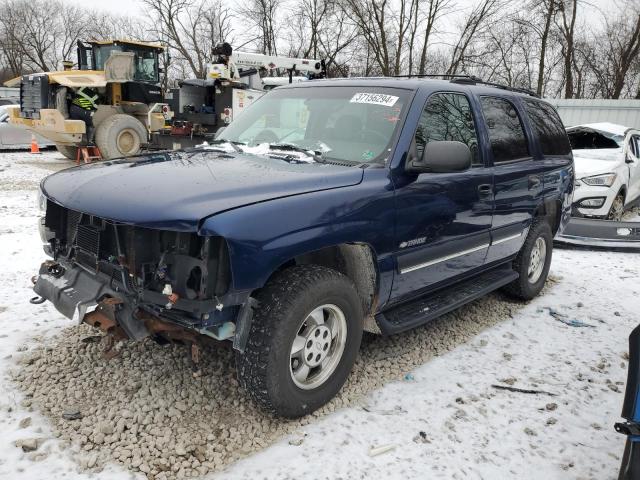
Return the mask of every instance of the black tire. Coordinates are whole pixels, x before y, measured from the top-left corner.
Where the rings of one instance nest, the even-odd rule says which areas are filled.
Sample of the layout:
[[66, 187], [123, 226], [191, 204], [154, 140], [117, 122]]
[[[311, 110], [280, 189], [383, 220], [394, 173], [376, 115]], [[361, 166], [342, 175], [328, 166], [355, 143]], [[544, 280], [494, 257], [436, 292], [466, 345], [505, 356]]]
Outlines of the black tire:
[[71, 145], [65, 145], [56, 143], [55, 146], [59, 153], [60, 153], [68, 159], [76, 161], [75, 160], [77, 159], [77, 155], [78, 147]]
[[[257, 403], [268, 412], [282, 417], [295, 418], [311, 413], [332, 399], [345, 382], [353, 366], [359, 350], [363, 328], [363, 314], [361, 301], [352, 281], [343, 274], [325, 267], [314, 265], [302, 265], [289, 268], [275, 275], [257, 295], [258, 305], [255, 310], [247, 344], [243, 354], [235, 353], [239, 381]], [[336, 306], [343, 312], [346, 323], [346, 337], [342, 354], [336, 358], [337, 365], [329, 377], [315, 388], [307, 389], [300, 388], [292, 379], [295, 362], [291, 352], [294, 340], [314, 309], [329, 304]], [[335, 347], [332, 339], [330, 351]]]
[[[548, 274], [552, 257], [553, 241], [553, 237], [550, 225], [545, 219], [534, 219], [529, 231], [526, 239], [520, 251], [513, 262], [513, 269], [519, 274], [519, 278], [503, 288], [506, 292], [522, 300], [530, 300], [539, 294], [545, 284]], [[538, 277], [530, 278], [529, 271], [532, 258], [532, 252], [539, 238], [545, 243], [545, 256], [541, 271]]]
[[109, 159], [132, 156], [140, 153], [142, 146], [147, 143], [147, 128], [138, 120], [132, 116], [124, 114], [114, 114], [106, 119], [98, 125], [95, 135], [95, 142], [99, 149], [101, 154], [104, 159]]
[[612, 204], [609, 212], [606, 218], [608, 220], [621, 221], [624, 213], [624, 205], [625, 199], [624, 194], [621, 190], [616, 196]]

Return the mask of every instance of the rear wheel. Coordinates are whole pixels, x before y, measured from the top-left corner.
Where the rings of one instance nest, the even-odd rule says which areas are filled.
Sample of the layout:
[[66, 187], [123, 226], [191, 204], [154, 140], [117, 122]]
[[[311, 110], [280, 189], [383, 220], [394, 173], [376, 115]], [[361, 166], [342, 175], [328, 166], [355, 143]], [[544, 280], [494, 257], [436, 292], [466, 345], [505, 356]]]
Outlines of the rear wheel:
[[77, 159], [77, 155], [78, 147], [71, 145], [67, 145], [55, 143], [57, 151], [60, 153], [68, 159], [72, 160], [76, 160]]
[[608, 220], [621, 221], [624, 213], [624, 194], [620, 191], [615, 198], [613, 202], [607, 217]]
[[99, 124], [96, 130], [95, 138], [95, 142], [98, 147], [103, 158], [108, 159], [131, 156], [140, 153], [143, 144], [147, 143], [147, 131], [145, 126], [138, 120], [134, 117], [124, 114], [116, 114], [109, 117]]
[[236, 360], [240, 382], [259, 405], [268, 411], [284, 417], [295, 418], [312, 412], [326, 403], [340, 390], [351, 370], [358, 352], [362, 335], [363, 314], [361, 301], [351, 280], [339, 272], [317, 265], [304, 265], [290, 268], [276, 275], [258, 295], [259, 304], [255, 312], [245, 352], [236, 356]]
[[526, 239], [521, 249], [513, 263], [513, 269], [519, 274], [519, 278], [506, 286], [505, 290], [514, 296], [524, 300], [530, 300], [539, 294], [545, 284], [548, 274], [552, 257], [553, 237], [549, 223], [542, 219], [534, 219]]

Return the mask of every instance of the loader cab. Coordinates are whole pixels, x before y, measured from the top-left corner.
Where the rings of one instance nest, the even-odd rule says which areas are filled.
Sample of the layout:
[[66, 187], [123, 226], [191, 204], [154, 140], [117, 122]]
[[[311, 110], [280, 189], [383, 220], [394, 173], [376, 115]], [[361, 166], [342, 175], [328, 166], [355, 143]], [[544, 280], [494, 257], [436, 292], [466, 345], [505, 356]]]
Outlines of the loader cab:
[[156, 44], [128, 41], [116, 40], [102, 42], [98, 41], [88, 42], [78, 42], [78, 68], [81, 70], [91, 70], [100, 71], [104, 70], [105, 62], [114, 51], [127, 52], [132, 52], [135, 54], [134, 61], [135, 66], [134, 81], [156, 85], [160, 83], [160, 78], [159, 57], [164, 48]]

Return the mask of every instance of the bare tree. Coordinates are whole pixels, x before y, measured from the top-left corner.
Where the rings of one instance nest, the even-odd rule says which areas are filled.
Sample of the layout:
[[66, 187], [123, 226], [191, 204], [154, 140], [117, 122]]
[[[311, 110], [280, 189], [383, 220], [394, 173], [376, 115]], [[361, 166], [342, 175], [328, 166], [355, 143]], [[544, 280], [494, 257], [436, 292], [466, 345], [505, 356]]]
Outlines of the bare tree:
[[469, 14], [465, 16], [461, 25], [459, 35], [459, 39], [453, 49], [451, 56], [451, 61], [446, 73], [452, 75], [459, 73], [464, 63], [468, 60], [467, 56], [471, 50], [471, 46], [474, 41], [482, 41], [487, 32], [491, 20], [496, 16], [503, 4], [502, 0], [481, 0], [479, 4], [474, 7]]
[[154, 18], [152, 31], [176, 53], [178, 61], [182, 60], [187, 63], [192, 75], [202, 78], [206, 75], [207, 65], [211, 60], [211, 51], [215, 44], [225, 40], [231, 32], [231, 13], [219, 0], [141, 0], [149, 8]]
[[[418, 72], [420, 74], [426, 74], [427, 51], [429, 44], [436, 22], [445, 14], [452, 4], [452, 0], [429, 0], [425, 19], [420, 23], [424, 25], [424, 31], [419, 61]], [[418, 29], [418, 12], [416, 8], [414, 29]]]
[[564, 74], [564, 86], [565, 84], [564, 94], [565, 98], [573, 98], [574, 94], [573, 69], [575, 63], [574, 58], [575, 52], [574, 48], [575, 38], [575, 27], [578, 9], [578, 0], [559, 0], [558, 6], [558, 10], [560, 14], [560, 30], [563, 42], [562, 47]]
[[[252, 34], [250, 40], [257, 42], [258, 49], [264, 54], [273, 55], [277, 55], [277, 40], [279, 32], [277, 21], [277, 16], [282, 5], [282, 0], [249, 0], [245, 5], [237, 8], [241, 18], [257, 30], [257, 35]], [[247, 31], [252, 31], [248, 27]]]

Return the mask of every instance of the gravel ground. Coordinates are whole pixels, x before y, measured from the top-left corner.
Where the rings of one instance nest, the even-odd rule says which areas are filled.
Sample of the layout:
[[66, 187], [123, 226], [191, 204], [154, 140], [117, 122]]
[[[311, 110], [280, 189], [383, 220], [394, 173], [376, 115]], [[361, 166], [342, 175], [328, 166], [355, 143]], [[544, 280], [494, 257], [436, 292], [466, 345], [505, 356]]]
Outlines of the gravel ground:
[[[100, 336], [89, 326], [74, 326], [18, 357], [19, 368], [14, 369], [12, 379], [27, 397], [22, 406], [35, 409], [49, 418], [57, 435], [74, 451], [81, 467], [99, 469], [107, 462], [113, 461], [157, 479], [190, 477], [221, 469], [240, 458], [263, 448], [338, 408], [360, 402], [363, 396], [393, 380], [400, 380], [408, 372], [432, 358], [468, 341], [485, 328], [513, 317], [521, 306], [497, 294], [461, 309], [424, 328], [389, 338], [367, 335], [353, 373], [339, 395], [321, 410], [299, 421], [284, 421], [260, 412], [238, 386], [232, 352], [225, 343], [204, 352], [200, 375], [194, 375], [187, 347], [179, 345], [161, 346], [152, 341], [120, 343], [120, 355], [111, 360], [104, 359]], [[67, 421], [71, 413], [82, 418]]]
[[[544, 295], [527, 305], [515, 302], [497, 292], [424, 327], [389, 339], [366, 334], [355, 369], [340, 394], [323, 409], [299, 421], [278, 420], [259, 411], [238, 386], [232, 352], [226, 343], [203, 352], [199, 375], [195, 375], [186, 346], [123, 342], [118, 345], [119, 355], [108, 361], [103, 356], [103, 337], [88, 326], [72, 326], [47, 303], [35, 307], [25, 302], [30, 294], [28, 279], [43, 257], [36, 231], [35, 189], [40, 177], [70, 164], [52, 152], [37, 158], [0, 152], [0, 246], [6, 272], [0, 283], [0, 356], [0, 427], [7, 435], [0, 447], [0, 475], [12, 478], [130, 478], [124, 473], [153, 479], [195, 477], [216, 471], [224, 478], [364, 478], [374, 471], [378, 477], [421, 478], [430, 470], [435, 478], [503, 478], [506, 471], [527, 478], [609, 478], [619, 460], [620, 439], [610, 428], [621, 407], [626, 365], [626, 336], [637, 320], [630, 312], [637, 310], [639, 262], [637, 256], [579, 251], [558, 251]], [[556, 399], [496, 392], [491, 383], [549, 390], [561, 395]], [[363, 450], [394, 439], [402, 448], [372, 460]], [[589, 322], [591, 328], [574, 328], [552, 318], [547, 307]]]

